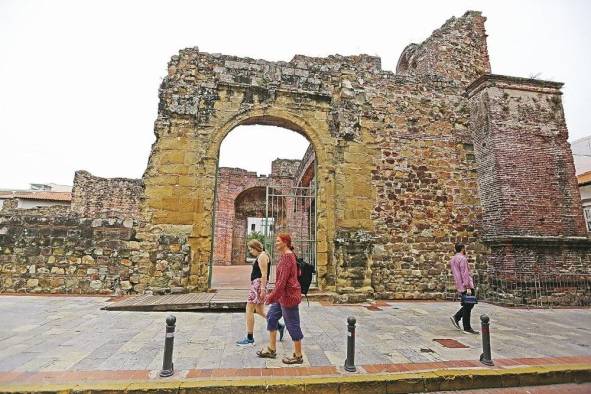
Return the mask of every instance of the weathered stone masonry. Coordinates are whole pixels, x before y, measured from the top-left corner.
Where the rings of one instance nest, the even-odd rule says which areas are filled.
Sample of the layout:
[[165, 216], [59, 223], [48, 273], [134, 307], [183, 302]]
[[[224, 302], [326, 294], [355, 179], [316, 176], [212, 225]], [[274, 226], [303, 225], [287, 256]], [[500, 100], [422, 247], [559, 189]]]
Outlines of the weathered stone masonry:
[[86, 217], [124, 217], [139, 218], [143, 195], [143, 182], [139, 179], [114, 178], [110, 179], [95, 177], [85, 171], [77, 171], [74, 178], [74, 182], [72, 200], [72, 211]]
[[[447, 264], [455, 241], [467, 243], [471, 261], [482, 275], [495, 270], [556, 269], [564, 272], [589, 273], [591, 246], [584, 229], [560, 95], [560, 84], [491, 75], [483, 17], [477, 12], [468, 12], [460, 18], [451, 18], [421, 44], [411, 44], [403, 51], [395, 73], [382, 70], [379, 58], [365, 55], [316, 58], [297, 55], [289, 62], [273, 62], [200, 52], [197, 48], [184, 49], [172, 58], [159, 92], [160, 102], [154, 131], [156, 138], [141, 184], [121, 181], [107, 184], [133, 191], [121, 203], [139, 204], [132, 228], [138, 247], [132, 271], [140, 276], [132, 291], [167, 291], [180, 287], [188, 291], [207, 289], [209, 263], [213, 253], [213, 225], [217, 165], [220, 143], [238, 125], [263, 124], [285, 127], [306, 136], [314, 148], [316, 169], [317, 249], [318, 283], [322, 290], [337, 292], [342, 300], [357, 300], [372, 296], [387, 298], [441, 298], [448, 274]], [[13, 252], [15, 239], [0, 234], [4, 259], [22, 271], [20, 252]], [[79, 195], [78, 201], [90, 201], [97, 209], [83, 209], [78, 215], [99, 215], [117, 208]], [[112, 264], [120, 264], [114, 255]]]
[[137, 237], [138, 232], [144, 231], [145, 225], [139, 219], [139, 202], [143, 192], [142, 180], [106, 179], [95, 177], [86, 172], [76, 172], [73, 193], [75, 197], [71, 209], [59, 206], [24, 210], [4, 207], [0, 212], [0, 292], [40, 292], [86, 294], [118, 294], [152, 292], [158, 293], [181, 290], [187, 284], [189, 251], [186, 236], [156, 233], [146, 234], [143, 240]]

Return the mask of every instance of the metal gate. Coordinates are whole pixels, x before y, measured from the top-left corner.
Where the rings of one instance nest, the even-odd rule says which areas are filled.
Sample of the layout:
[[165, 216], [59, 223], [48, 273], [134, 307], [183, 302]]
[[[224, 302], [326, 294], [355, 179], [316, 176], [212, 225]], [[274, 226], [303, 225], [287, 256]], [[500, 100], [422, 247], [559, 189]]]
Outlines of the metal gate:
[[[310, 186], [300, 187], [266, 186], [266, 203], [265, 216], [263, 227], [265, 239], [265, 249], [269, 253], [271, 261], [271, 270], [270, 283], [275, 283], [275, 268], [279, 254], [275, 246], [276, 235], [283, 232], [290, 234], [296, 255], [302, 258], [316, 267], [316, 229], [317, 223], [316, 194], [316, 184], [313, 179]], [[317, 278], [314, 274], [312, 285], [317, 287]]]

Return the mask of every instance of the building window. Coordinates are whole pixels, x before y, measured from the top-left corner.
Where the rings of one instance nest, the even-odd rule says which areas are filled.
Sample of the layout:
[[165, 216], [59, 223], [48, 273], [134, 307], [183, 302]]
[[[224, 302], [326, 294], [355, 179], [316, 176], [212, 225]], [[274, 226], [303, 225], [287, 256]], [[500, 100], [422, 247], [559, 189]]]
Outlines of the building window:
[[255, 223], [252, 223], [251, 226], [251, 231], [253, 231], [254, 233], [255, 229]]
[[590, 206], [582, 208], [584, 209], [584, 214], [587, 226], [587, 230], [591, 232], [591, 206]]

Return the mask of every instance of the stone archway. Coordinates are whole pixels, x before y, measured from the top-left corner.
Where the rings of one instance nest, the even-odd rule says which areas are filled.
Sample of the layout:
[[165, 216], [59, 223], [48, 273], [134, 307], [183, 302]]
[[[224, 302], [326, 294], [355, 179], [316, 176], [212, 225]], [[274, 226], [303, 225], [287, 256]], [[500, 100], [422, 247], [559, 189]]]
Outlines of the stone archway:
[[318, 182], [317, 211], [317, 259], [319, 286], [324, 289], [334, 289], [335, 277], [334, 267], [329, 250], [330, 244], [329, 240], [334, 236], [334, 193], [334, 170], [326, 163], [330, 161], [326, 153], [332, 151], [324, 146], [331, 141], [317, 131], [323, 129], [328, 133], [328, 123], [316, 128], [312, 126], [316, 122], [310, 122], [300, 114], [276, 108], [263, 108], [241, 113], [233, 117], [220, 128], [213, 138], [207, 156], [219, 158], [219, 149], [224, 138], [235, 128], [242, 125], [254, 125], [254, 124], [275, 126], [297, 132], [309, 140], [317, 162]]
[[[327, 149], [326, 145], [331, 143], [328, 128], [328, 122], [321, 123], [311, 115], [312, 123], [292, 112], [276, 108], [256, 108], [250, 111], [237, 114], [228, 118], [226, 122], [211, 131], [208, 140], [199, 145], [185, 136], [176, 136], [177, 140], [185, 143], [193, 151], [184, 153], [183, 157], [192, 157], [188, 161], [196, 164], [191, 166], [179, 163], [175, 164], [167, 162], [171, 153], [165, 151], [160, 153], [166, 159], [161, 164], [167, 169], [176, 164], [182, 174], [169, 177], [158, 176], [155, 180], [167, 182], [178, 180], [174, 185], [151, 185], [152, 180], [148, 178], [146, 183], [147, 211], [155, 224], [164, 224], [183, 225], [183, 231], [188, 231], [190, 226], [189, 240], [192, 250], [191, 269], [188, 288], [203, 289], [208, 288], [208, 268], [213, 248], [213, 218], [217, 164], [219, 148], [224, 138], [231, 130], [240, 125], [255, 124], [274, 125], [296, 131], [309, 139], [315, 150], [318, 170], [317, 223], [317, 258], [319, 285], [322, 289], [334, 290], [335, 282], [335, 275], [330, 252], [330, 241], [334, 236], [334, 168], [330, 157], [331, 149]], [[174, 127], [188, 128], [193, 123], [183, 119], [176, 119], [171, 121], [178, 124]], [[167, 204], [176, 202], [181, 206], [182, 210], [166, 209]], [[183, 195], [181, 183], [188, 185], [190, 198]], [[166, 190], [171, 191], [173, 196], [165, 197], [159, 195], [160, 190], [167, 195]], [[154, 197], [154, 204], [150, 206], [150, 194]]]
[[[375, 156], [370, 136], [359, 122], [358, 106], [341, 92], [346, 87], [335, 90], [311, 77], [308, 82], [299, 85], [305, 76], [295, 75], [277, 85], [277, 75], [270, 78], [263, 77], [268, 67], [285, 76], [303, 71], [307, 66], [294, 63], [316, 59], [298, 58], [289, 64], [266, 62], [262, 65], [250, 60], [239, 64], [226, 57], [206, 54], [189, 48], [171, 61], [168, 76], [161, 87], [159, 113], [155, 125], [156, 139], [144, 177], [146, 199], [144, 213], [151, 226], [166, 232], [179, 232], [186, 235], [191, 248], [191, 258], [187, 290], [206, 290], [209, 286], [209, 268], [213, 260], [213, 229], [217, 167], [220, 145], [228, 133], [238, 126], [256, 124], [277, 126], [300, 133], [310, 141], [316, 156], [316, 256], [319, 288], [326, 291], [337, 291], [337, 268], [335, 251], [337, 232], [372, 231], [371, 214], [375, 200], [370, 176], [373, 163], [367, 159]], [[225, 66], [242, 73], [244, 77], [219, 79], [215, 74]], [[360, 61], [369, 70], [377, 70], [375, 59], [368, 57], [344, 59], [353, 65]], [[344, 278], [340, 287], [349, 289], [347, 275], [349, 267], [341, 268]], [[356, 291], [366, 292], [370, 286], [367, 280]], [[340, 65], [343, 59], [328, 60]]]

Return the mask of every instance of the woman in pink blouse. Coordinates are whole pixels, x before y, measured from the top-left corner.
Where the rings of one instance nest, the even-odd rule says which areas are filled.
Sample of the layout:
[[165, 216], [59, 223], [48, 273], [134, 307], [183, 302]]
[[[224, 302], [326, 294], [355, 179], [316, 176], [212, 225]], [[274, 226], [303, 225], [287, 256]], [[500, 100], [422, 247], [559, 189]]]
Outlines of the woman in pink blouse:
[[276, 275], [275, 288], [266, 298], [265, 303], [271, 305], [267, 313], [267, 329], [269, 332], [269, 344], [267, 348], [257, 352], [257, 355], [262, 358], [276, 358], [276, 346], [277, 326], [279, 319], [283, 316], [286, 327], [294, 343], [294, 352], [292, 356], [283, 358], [283, 363], [288, 364], [303, 364], [302, 345], [303, 334], [301, 330], [299, 314], [299, 305], [301, 301], [301, 288], [298, 279], [300, 274], [293, 249], [291, 238], [289, 234], [281, 233], [276, 237], [276, 248], [282, 253], [276, 269]]

